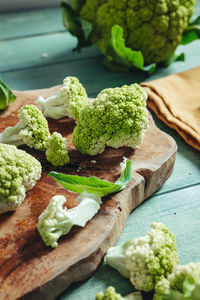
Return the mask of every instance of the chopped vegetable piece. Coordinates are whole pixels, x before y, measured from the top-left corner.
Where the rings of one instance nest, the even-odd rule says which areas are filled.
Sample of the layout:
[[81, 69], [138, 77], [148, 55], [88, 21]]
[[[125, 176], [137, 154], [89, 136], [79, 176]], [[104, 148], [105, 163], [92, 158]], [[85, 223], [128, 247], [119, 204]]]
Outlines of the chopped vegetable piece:
[[12, 145], [2, 144], [0, 142], [0, 213], [16, 210], [22, 203], [25, 197], [26, 191], [31, 190], [35, 184], [41, 177], [41, 171], [42, 171], [40, 162], [29, 154], [22, 150], [17, 149], [16, 146]]
[[67, 139], [62, 137], [62, 135], [56, 132], [54, 132], [48, 139], [46, 143], [45, 142], [46, 153], [46, 157], [49, 162], [54, 166], [63, 166], [69, 163], [70, 159], [68, 154], [67, 145]]
[[17, 146], [23, 145], [27, 145], [32, 148], [32, 147], [38, 150], [45, 151], [45, 143], [50, 135], [47, 121], [40, 110], [34, 105], [25, 105], [20, 109], [18, 116], [20, 120], [14, 127], [7, 127], [0, 135], [0, 143], [11, 144]]
[[88, 97], [85, 89], [76, 77], [66, 77], [63, 81], [63, 85], [54, 95], [49, 97], [46, 99], [40, 95], [35, 102], [39, 109], [41, 109], [45, 117], [50, 117], [54, 119], [59, 119], [63, 117], [69, 117], [78, 120], [80, 112], [83, 108], [88, 102]]
[[66, 202], [65, 197], [61, 195], [57, 195], [51, 198], [50, 202], [48, 206], [39, 217], [38, 230], [45, 244], [54, 248], [58, 246], [57, 240], [63, 235], [66, 235], [71, 229], [75, 225], [79, 226], [84, 227], [87, 222], [97, 213], [100, 207], [101, 202], [101, 198], [96, 194], [91, 194], [84, 192], [77, 197], [76, 201], [80, 201], [80, 204], [74, 208], [68, 209], [62, 205]]
[[145, 291], [149, 291], [153, 290], [156, 284], [161, 278], [166, 277], [172, 272], [173, 268], [177, 265], [179, 260], [178, 257], [175, 238], [171, 231], [162, 223], [154, 223], [151, 225], [152, 229], [148, 231], [144, 237], [135, 238], [120, 246], [109, 248], [105, 258], [106, 262], [112, 267], [119, 271], [122, 276], [129, 277], [131, 282], [135, 287], [137, 289]]
[[120, 88], [119, 87], [106, 89], [100, 92], [95, 99], [85, 106], [81, 112], [80, 111], [79, 121], [73, 132], [72, 141], [77, 149], [83, 154], [95, 155], [103, 152], [106, 146], [117, 148], [124, 146], [135, 148], [138, 148], [142, 141], [148, 126], [148, 116], [146, 106], [147, 95], [145, 89], [135, 83], [129, 86], [125, 85]]

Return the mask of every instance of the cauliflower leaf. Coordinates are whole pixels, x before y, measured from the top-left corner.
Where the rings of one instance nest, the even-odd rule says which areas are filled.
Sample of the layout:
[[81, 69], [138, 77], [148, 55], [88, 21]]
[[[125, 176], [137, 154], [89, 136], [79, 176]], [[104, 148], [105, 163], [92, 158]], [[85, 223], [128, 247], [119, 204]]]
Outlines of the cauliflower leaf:
[[71, 175], [67, 175], [60, 173], [59, 173], [52, 171], [49, 174], [49, 176], [53, 177], [56, 181], [62, 185], [67, 189], [80, 194], [81, 193], [85, 191], [89, 193], [95, 193], [101, 197], [112, 193], [120, 191], [125, 188], [126, 184], [132, 179], [132, 161], [126, 158], [123, 159], [125, 160], [121, 163], [122, 171], [120, 178], [114, 183], [104, 180], [102, 180], [98, 178], [93, 176], [88, 178], [83, 176]]
[[5, 83], [0, 79], [0, 110], [1, 110], [5, 109], [8, 105], [14, 101], [15, 101], [16, 97], [11, 90], [7, 87]]

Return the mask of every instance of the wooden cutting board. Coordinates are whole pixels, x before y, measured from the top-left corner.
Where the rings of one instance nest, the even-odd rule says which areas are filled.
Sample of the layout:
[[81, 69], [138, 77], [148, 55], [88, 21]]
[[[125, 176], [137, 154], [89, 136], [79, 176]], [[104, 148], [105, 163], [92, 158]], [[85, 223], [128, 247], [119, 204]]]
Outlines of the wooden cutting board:
[[[118, 149], [107, 148], [103, 154], [94, 157], [81, 155], [74, 147], [71, 142], [72, 131], [75, 125], [72, 119], [66, 118], [57, 121], [49, 120], [49, 125], [51, 132], [56, 131], [67, 137], [70, 149], [71, 164], [61, 168], [52, 167], [46, 160], [43, 153], [27, 147], [22, 148], [39, 159], [43, 167], [42, 176], [32, 190], [28, 192], [26, 198], [20, 208], [16, 211], [0, 215], [0, 299], [12, 300], [20, 298], [27, 299], [53, 299], [74, 282], [86, 279], [96, 270], [108, 248], [114, 245], [120, 236], [130, 212], [162, 186], [172, 173], [177, 149], [175, 141], [169, 136], [157, 128], [149, 114], [150, 125], [140, 148], [135, 151], [125, 147]], [[59, 246], [55, 249], [46, 247], [40, 237], [36, 228], [38, 217], [46, 207], [51, 197], [57, 194], [64, 194], [67, 199], [67, 208], [74, 207], [74, 200], [77, 195], [66, 190], [54, 181], [48, 174], [50, 170], [71, 174], [78, 174], [84, 176], [96, 176], [103, 179], [114, 181], [119, 177], [121, 171], [120, 164], [124, 156], [133, 160], [133, 179], [123, 191], [112, 196], [103, 198], [103, 203], [99, 212], [84, 228], [73, 227], [69, 234], [59, 239]], [[25, 104], [34, 102], [38, 95], [48, 96], [53, 94], [60, 87], [56, 86], [48, 89], [21, 92], [16, 91], [17, 100], [6, 110], [0, 114], [0, 133], [8, 126], [13, 126], [18, 122], [17, 113], [18, 109]], [[96, 160], [95, 165], [91, 160]]]

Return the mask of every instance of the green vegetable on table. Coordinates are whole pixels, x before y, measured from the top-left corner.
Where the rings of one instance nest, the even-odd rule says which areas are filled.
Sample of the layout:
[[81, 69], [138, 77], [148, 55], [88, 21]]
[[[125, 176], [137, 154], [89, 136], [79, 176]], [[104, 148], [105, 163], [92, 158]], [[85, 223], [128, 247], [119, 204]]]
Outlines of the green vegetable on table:
[[[133, 67], [150, 72], [154, 71], [157, 63], [162, 63], [167, 60], [168, 64], [176, 60], [183, 60], [184, 56], [174, 55], [177, 46], [183, 41], [190, 42], [199, 37], [198, 20], [194, 23], [188, 24], [193, 13], [195, 0], [173, 0], [175, 1], [161, 0], [144, 1], [136, 0], [125, 1], [103, 0], [70, 0], [68, 4], [63, 2], [61, 5], [63, 14], [63, 23], [70, 33], [78, 38], [78, 44], [76, 49], [80, 50], [82, 47], [94, 44], [101, 50], [105, 57], [105, 63], [114, 69], [127, 70]], [[173, 55], [173, 59], [169, 58]]]
[[1, 144], [0, 142], [0, 213], [16, 210], [20, 206], [24, 199], [26, 191], [31, 190], [35, 184], [41, 177], [41, 163], [29, 154], [22, 150], [17, 149], [17, 147], [13, 145]]
[[102, 292], [101, 292], [97, 294], [95, 299], [98, 300], [141, 300], [143, 299], [141, 293], [139, 292], [132, 293], [128, 295], [123, 297], [118, 293], [116, 293], [115, 288], [112, 286], [110, 286], [106, 289], [105, 294]]
[[102, 180], [95, 177], [89, 177], [89, 178], [73, 175], [66, 175], [53, 172], [49, 173], [55, 180], [69, 190], [76, 192], [80, 194], [75, 201], [81, 201], [77, 206], [70, 209], [62, 206], [66, 201], [65, 197], [61, 195], [57, 195], [51, 198], [49, 205], [39, 217], [38, 226], [38, 230], [45, 244], [54, 248], [58, 246], [57, 240], [63, 235], [67, 234], [71, 229], [73, 225], [84, 227], [87, 222], [97, 213], [100, 208], [101, 201], [101, 197], [124, 189], [126, 185], [132, 178], [132, 161], [125, 159], [121, 166], [122, 166], [122, 173], [119, 179], [114, 183]]
[[144, 89], [136, 83], [129, 86], [125, 85], [120, 88], [119, 87], [106, 89], [100, 92], [97, 96], [98, 97], [87, 104], [80, 112], [79, 120], [73, 132], [72, 141], [76, 148], [83, 154], [95, 155], [103, 152], [106, 146], [117, 148], [124, 146], [135, 148], [137, 148], [141, 143], [148, 126], [148, 116], [146, 108], [146, 103], [147, 95]]
[[54, 119], [59, 119], [63, 117], [68, 117], [73, 118], [78, 121], [79, 117], [79, 113], [88, 102], [88, 97], [85, 89], [76, 77], [72, 77], [68, 76], [63, 80], [63, 84], [61, 88], [53, 95], [45, 99], [44, 97], [40, 96], [38, 98], [35, 102], [38, 108], [42, 110], [44, 117], [50, 117]]
[[5, 83], [0, 79], [0, 110], [1, 110], [5, 109], [8, 105], [14, 101], [15, 101], [16, 97], [11, 90], [7, 87]]
[[171, 274], [166, 278], [164, 278], [156, 284], [155, 289], [155, 294], [153, 300], [200, 300], [200, 263], [192, 263], [192, 262], [186, 265], [181, 265], [175, 266]]
[[62, 136], [60, 133], [54, 132], [47, 140], [45, 143], [46, 152], [45, 152], [47, 160], [54, 166], [63, 166], [69, 163], [70, 159], [68, 154], [67, 145], [67, 139], [62, 137]]
[[23, 145], [27, 145], [32, 148], [43, 151], [46, 149], [44, 145], [50, 135], [47, 121], [44, 117], [42, 113], [36, 106], [32, 105], [24, 105], [20, 110], [18, 115], [19, 119], [18, 123], [12, 127], [7, 127], [0, 135], [0, 143], [11, 144], [17, 146]]
[[165, 278], [171, 273], [174, 267], [178, 264], [179, 260], [177, 252], [177, 248], [175, 238], [171, 231], [162, 223], [154, 223], [151, 225], [152, 229], [148, 231], [144, 237], [131, 239], [121, 246], [111, 247], [108, 251], [105, 260], [107, 264], [114, 268], [123, 276], [129, 279], [136, 289], [146, 291], [152, 291], [160, 279]]
[[18, 115], [19, 121], [15, 126], [11, 127], [7, 127], [0, 135], [0, 143], [15, 145], [16, 146], [27, 145], [32, 148], [34, 148], [41, 151], [45, 151], [46, 157], [51, 164], [55, 166], [63, 166], [69, 163], [70, 159], [68, 154], [67, 145], [67, 139], [63, 138], [61, 134], [55, 132], [51, 135], [49, 130], [48, 123], [46, 119], [43, 115], [41, 111], [34, 105], [24, 105], [20, 110]]

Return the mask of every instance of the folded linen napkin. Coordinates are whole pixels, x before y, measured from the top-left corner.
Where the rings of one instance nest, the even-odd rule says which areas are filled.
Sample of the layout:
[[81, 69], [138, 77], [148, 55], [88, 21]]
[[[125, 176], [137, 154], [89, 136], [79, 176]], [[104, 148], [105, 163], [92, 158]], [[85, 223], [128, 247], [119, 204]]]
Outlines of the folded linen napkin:
[[148, 99], [147, 104], [149, 108], [153, 110], [160, 119], [170, 127], [176, 130], [188, 144], [197, 149], [200, 150], [200, 66], [181, 73], [173, 74], [166, 77], [148, 82], [144, 82], [140, 84], [146, 89], [148, 95]]

